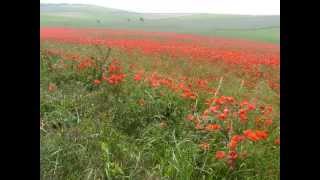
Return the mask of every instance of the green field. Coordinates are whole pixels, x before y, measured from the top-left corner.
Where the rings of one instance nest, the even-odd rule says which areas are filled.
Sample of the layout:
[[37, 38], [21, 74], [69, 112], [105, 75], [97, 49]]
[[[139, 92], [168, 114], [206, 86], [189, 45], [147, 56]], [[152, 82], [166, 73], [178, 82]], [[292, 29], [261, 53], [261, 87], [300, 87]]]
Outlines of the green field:
[[[157, 13], [139, 13], [88, 5], [47, 5], [41, 4], [40, 23], [41, 26], [47, 26], [84, 27], [114, 28], [129, 29], [139, 29], [149, 31], [165, 31], [172, 32], [196, 34], [214, 36], [219, 36], [235, 38], [248, 39], [276, 43], [280, 43], [280, 16], [263, 16], [241, 15], [202, 14], [189, 14], [169, 13], [165, 14]], [[138, 20], [141, 16], [144, 21]]]

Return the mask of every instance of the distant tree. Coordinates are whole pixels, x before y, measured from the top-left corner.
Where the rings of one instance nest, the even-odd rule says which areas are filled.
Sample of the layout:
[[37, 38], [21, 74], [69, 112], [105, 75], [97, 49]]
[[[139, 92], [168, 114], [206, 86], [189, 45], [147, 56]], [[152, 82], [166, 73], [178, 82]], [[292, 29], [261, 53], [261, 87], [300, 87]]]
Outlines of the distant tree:
[[100, 24], [102, 22], [98, 19], [97, 18], [97, 23]]
[[127, 21], [130, 22], [131, 20], [132, 19], [128, 18]]
[[142, 22], [144, 22], [144, 18], [140, 17], [139, 20]]

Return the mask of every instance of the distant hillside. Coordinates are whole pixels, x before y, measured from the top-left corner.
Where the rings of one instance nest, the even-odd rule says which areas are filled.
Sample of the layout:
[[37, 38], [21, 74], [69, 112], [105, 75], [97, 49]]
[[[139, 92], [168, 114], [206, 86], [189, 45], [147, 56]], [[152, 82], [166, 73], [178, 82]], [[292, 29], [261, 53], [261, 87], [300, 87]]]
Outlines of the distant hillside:
[[92, 5], [72, 4], [40, 4], [40, 26], [55, 26], [78, 27], [98, 27], [113, 28], [136, 29], [140, 29], [150, 31], [169, 31], [181, 33], [187, 33], [207, 35], [211, 35], [258, 40], [279, 43], [280, 35], [280, 16], [264, 16], [242, 15], [203, 14], [185, 13], [138, 13], [117, 9], [101, 7]]

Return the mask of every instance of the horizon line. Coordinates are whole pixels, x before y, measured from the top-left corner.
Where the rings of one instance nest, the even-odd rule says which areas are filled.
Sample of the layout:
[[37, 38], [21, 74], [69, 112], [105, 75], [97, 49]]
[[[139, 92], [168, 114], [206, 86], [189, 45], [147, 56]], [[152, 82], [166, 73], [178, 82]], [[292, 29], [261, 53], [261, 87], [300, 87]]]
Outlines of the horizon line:
[[104, 8], [108, 8], [112, 9], [125, 11], [135, 13], [139, 13], [144, 14], [148, 13], [159, 14], [210, 14], [215, 15], [213, 14], [220, 15], [238, 15], [261, 16], [280, 16], [280, 14], [242, 14], [224, 13], [220, 13], [202, 12], [142, 12], [124, 9], [115, 8], [113, 7], [109, 7], [101, 5], [92, 4], [78, 3], [41, 3], [40, 1], [40, 6], [41, 4], [58, 5], [87, 5], [100, 7]]

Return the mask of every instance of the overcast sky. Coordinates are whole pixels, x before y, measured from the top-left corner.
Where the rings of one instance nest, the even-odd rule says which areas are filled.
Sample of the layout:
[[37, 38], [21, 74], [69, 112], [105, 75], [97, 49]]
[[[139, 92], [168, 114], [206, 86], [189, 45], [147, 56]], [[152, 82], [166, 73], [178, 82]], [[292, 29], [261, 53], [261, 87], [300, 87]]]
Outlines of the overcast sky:
[[280, 15], [280, 0], [40, 0], [41, 3], [71, 3], [88, 4], [92, 4], [107, 7], [139, 12], [169, 13], [212, 13], [235, 14], [241, 14], [264, 15]]

